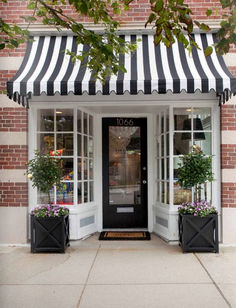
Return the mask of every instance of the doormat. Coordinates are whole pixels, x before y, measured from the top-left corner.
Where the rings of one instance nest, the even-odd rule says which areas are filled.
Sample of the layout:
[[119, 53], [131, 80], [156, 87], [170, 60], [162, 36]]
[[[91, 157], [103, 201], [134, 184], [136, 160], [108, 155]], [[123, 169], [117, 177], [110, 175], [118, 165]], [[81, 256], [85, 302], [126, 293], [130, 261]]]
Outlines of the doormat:
[[150, 234], [151, 233], [144, 231], [146, 232], [141, 231], [137, 232], [124, 232], [108, 231], [104, 231], [100, 233], [99, 240], [149, 240], [151, 239]]

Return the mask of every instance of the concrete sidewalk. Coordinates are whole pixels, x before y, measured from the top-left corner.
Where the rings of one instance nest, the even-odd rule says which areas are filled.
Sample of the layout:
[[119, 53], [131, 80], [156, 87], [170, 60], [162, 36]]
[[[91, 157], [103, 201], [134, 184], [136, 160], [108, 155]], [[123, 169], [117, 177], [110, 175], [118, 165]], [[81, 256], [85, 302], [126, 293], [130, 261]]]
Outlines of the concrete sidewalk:
[[169, 245], [152, 233], [151, 241], [98, 241], [98, 233], [85, 240], [71, 242], [71, 246], [67, 249], [65, 254], [30, 254], [30, 247], [0, 247], [0, 308], [7, 308], [60, 308], [64, 307], [71, 308], [160, 308], [167, 307], [196, 308], [213, 308], [236, 307], [236, 247], [220, 247], [220, 253], [183, 254], [181, 248], [176, 245]]

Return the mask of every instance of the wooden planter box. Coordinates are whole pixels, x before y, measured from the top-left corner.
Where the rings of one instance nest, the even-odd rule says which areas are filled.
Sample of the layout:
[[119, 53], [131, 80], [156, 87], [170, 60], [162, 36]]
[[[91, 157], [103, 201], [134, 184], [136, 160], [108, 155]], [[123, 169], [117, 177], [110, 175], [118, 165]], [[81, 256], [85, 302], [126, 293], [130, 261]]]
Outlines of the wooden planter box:
[[44, 218], [40, 217], [36, 217], [33, 215], [31, 215], [31, 253], [40, 252], [59, 252], [64, 253], [67, 246], [69, 246], [69, 215], [58, 217], [46, 217]]
[[190, 215], [185, 215], [179, 214], [179, 243], [183, 250], [183, 252], [212, 252], [219, 253], [218, 232], [218, 214], [212, 214], [205, 217], [196, 216]]

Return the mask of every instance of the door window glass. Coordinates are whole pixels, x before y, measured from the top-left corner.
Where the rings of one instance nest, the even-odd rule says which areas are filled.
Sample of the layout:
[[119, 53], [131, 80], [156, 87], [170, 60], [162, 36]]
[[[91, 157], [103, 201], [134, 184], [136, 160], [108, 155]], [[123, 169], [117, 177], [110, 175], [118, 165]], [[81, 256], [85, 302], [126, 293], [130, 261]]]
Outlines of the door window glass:
[[124, 204], [141, 204], [140, 191], [141, 166], [140, 157], [140, 127], [109, 126], [109, 204]]

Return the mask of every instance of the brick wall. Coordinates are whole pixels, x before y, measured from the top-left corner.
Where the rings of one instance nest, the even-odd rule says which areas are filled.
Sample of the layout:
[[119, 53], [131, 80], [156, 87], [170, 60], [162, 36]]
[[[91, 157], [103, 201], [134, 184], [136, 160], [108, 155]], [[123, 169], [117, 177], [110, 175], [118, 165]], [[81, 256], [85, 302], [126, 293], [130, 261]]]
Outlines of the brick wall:
[[[5, 207], [28, 207], [28, 184], [26, 181], [22, 182], [21, 180], [17, 179], [12, 176], [13, 172], [17, 172], [20, 174], [20, 178], [24, 177], [26, 167], [26, 163], [28, 160], [28, 146], [21, 142], [26, 143], [28, 124], [28, 113], [27, 109], [20, 107], [15, 103], [11, 103], [13, 107], [0, 106], [0, 172], [1, 176], [0, 183], [0, 206]], [[17, 138], [20, 134], [24, 138]], [[13, 145], [11, 142], [15, 140]], [[8, 142], [9, 140], [9, 144], [5, 144]]]
[[27, 207], [28, 205], [28, 184], [26, 183], [22, 183], [18, 182], [14, 183], [4, 182], [0, 182], [0, 189], [1, 201], [0, 206], [5, 207]]
[[[236, 105], [232, 105], [227, 103], [221, 106], [221, 131], [226, 133], [231, 134], [235, 132], [236, 137]], [[226, 171], [226, 170], [232, 173], [233, 170], [236, 169], [236, 143], [232, 140], [233, 143], [223, 143], [221, 146], [221, 166], [222, 172]], [[222, 207], [227, 208], [236, 207], [236, 183], [230, 178], [226, 178], [222, 184], [222, 191], [221, 189], [222, 197]]]

